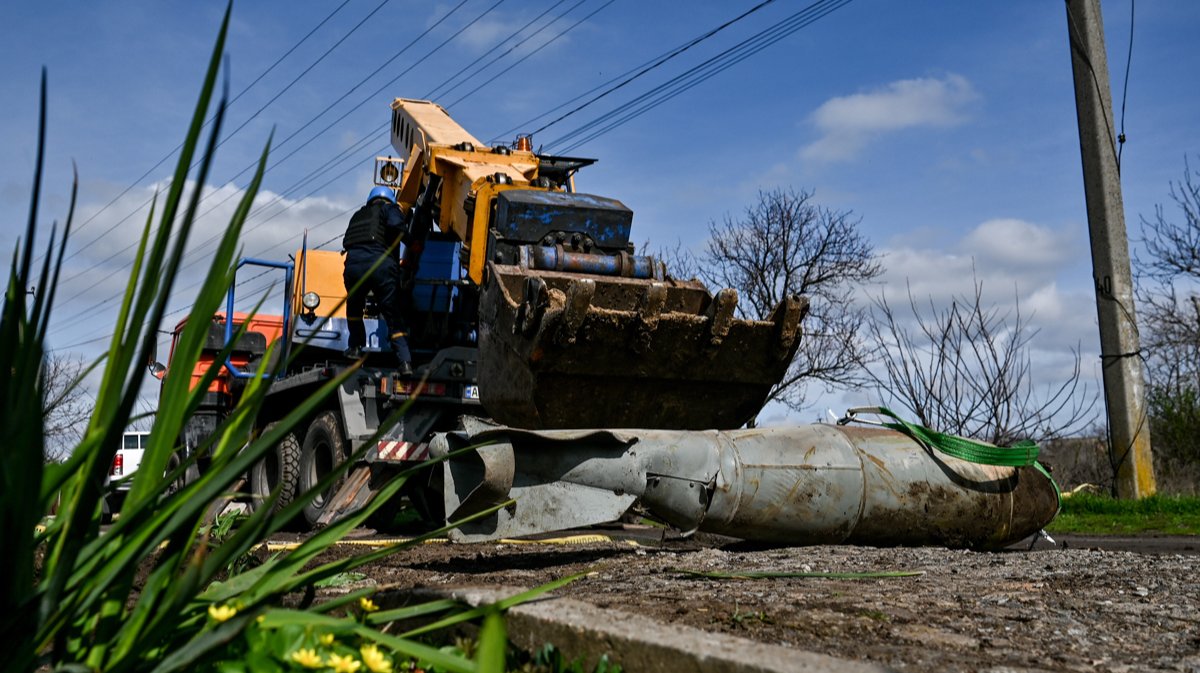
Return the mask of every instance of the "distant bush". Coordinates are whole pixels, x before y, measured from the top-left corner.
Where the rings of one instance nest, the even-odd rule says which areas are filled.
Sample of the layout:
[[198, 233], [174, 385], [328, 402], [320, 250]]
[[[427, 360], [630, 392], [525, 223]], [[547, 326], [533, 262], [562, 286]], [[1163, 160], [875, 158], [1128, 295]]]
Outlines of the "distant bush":
[[1151, 441], [1156, 463], [1156, 474], [1161, 492], [1196, 494], [1200, 488], [1200, 393], [1195, 386], [1181, 386], [1172, 389], [1165, 387], [1153, 387], [1149, 390], [1147, 409], [1150, 419]]

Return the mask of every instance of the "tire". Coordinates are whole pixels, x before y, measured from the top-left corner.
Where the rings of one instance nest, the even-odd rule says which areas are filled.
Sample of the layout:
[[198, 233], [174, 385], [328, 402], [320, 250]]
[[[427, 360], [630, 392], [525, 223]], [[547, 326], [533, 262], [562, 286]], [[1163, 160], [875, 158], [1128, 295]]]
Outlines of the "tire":
[[101, 519], [100, 521], [102, 525], [107, 525], [111, 524], [113, 520], [114, 506], [110, 500], [114, 495], [110, 493], [102, 496], [101, 502], [102, 506], [101, 511]]
[[[310, 424], [305, 435], [300, 455], [298, 487], [300, 493], [306, 493], [337, 466], [348, 458], [348, 448], [336, 415], [333, 411], [325, 411], [317, 416]], [[344, 475], [321, 492], [310, 498], [303, 511], [305, 521], [310, 526], [315, 525], [344, 479]]]
[[[199, 468], [194, 460], [185, 470], [183, 474], [169, 484], [163, 493], [171, 498], [185, 486], [195, 481], [199, 478]], [[168, 458], [164, 472], [164, 476], [168, 475], [179, 467], [183, 462], [184, 458], [180, 451], [174, 451]]]
[[[266, 452], [254, 465], [250, 470], [248, 487], [252, 498], [253, 508], [258, 509], [278, 489], [279, 494], [272, 511], [278, 513], [292, 503], [296, 495], [300, 468], [301, 446], [295, 432], [288, 432], [277, 444]], [[277, 424], [271, 423], [264, 428], [264, 434]]]

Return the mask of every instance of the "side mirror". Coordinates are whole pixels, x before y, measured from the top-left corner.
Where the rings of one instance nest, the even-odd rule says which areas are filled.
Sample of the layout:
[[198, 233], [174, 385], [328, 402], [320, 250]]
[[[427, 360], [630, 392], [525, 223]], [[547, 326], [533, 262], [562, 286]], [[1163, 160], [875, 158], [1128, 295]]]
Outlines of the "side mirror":
[[144, 346], [148, 355], [147, 365], [150, 375], [157, 379], [161, 380], [164, 376], [166, 371], [166, 366], [157, 361], [157, 330], [151, 330], [146, 333]]

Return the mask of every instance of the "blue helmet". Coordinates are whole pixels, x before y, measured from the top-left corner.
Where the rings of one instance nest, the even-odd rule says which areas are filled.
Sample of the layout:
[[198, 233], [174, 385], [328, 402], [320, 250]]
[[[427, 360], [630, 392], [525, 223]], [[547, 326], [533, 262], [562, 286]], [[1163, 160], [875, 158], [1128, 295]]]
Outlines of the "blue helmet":
[[391, 188], [384, 186], [376, 186], [370, 191], [367, 201], [369, 203], [377, 198], [382, 197], [395, 204], [395, 193]]

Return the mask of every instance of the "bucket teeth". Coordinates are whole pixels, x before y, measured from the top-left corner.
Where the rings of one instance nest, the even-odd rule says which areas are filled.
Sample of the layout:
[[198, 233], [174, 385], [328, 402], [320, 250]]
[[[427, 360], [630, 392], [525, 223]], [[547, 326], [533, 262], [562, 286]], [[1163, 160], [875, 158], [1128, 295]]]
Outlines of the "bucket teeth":
[[710, 320], [710, 344], [714, 349], [720, 346], [729, 332], [734, 319], [738, 298], [737, 290], [726, 288], [718, 292], [711, 305], [708, 313]]
[[538, 328], [549, 304], [548, 290], [545, 282], [541, 277], [532, 276], [525, 278], [524, 298], [518, 309], [518, 314], [513, 326], [526, 336], [534, 334]]
[[777, 332], [776, 353], [778, 357], [790, 357], [792, 346], [800, 336], [800, 326], [809, 309], [809, 303], [807, 298], [799, 295], [789, 294], [778, 304], [771, 316], [770, 320], [775, 323]]
[[591, 279], [577, 279], [571, 281], [568, 287], [562, 318], [556, 340], [561, 344], [571, 344], [575, 343], [578, 330], [583, 325], [596, 290], [596, 282]]
[[651, 283], [639, 299], [637, 310], [638, 324], [634, 346], [636, 352], [643, 353], [649, 350], [654, 333], [658, 325], [660, 315], [664, 310], [667, 299], [667, 287], [661, 283]]

